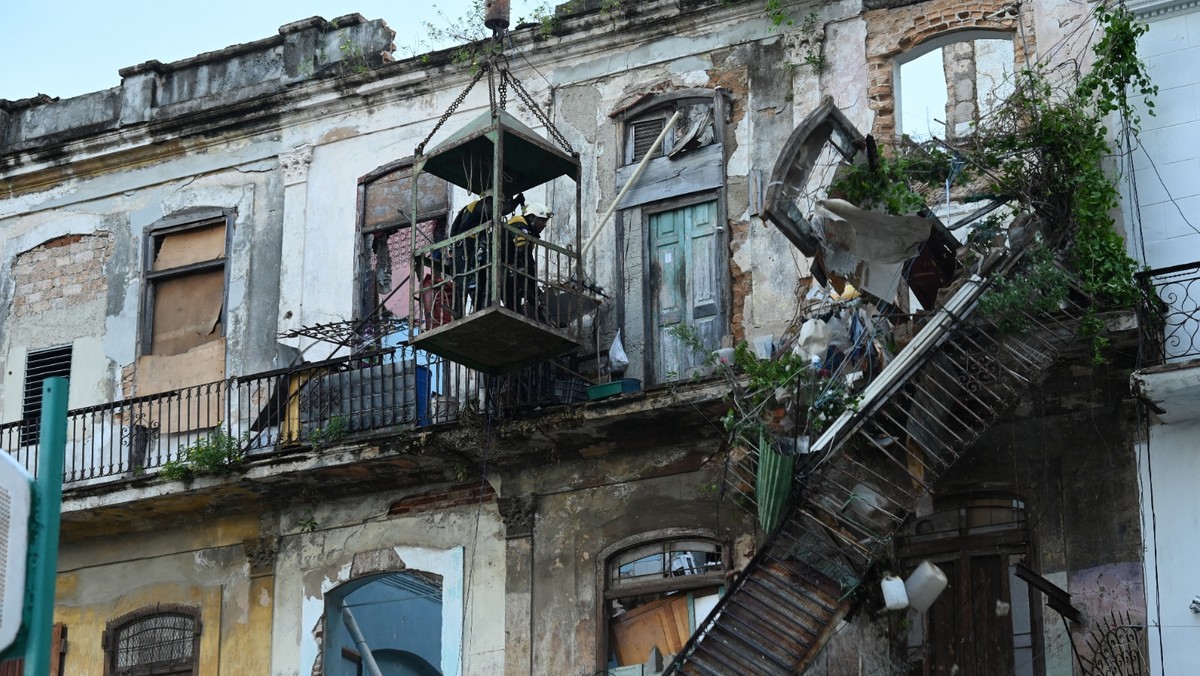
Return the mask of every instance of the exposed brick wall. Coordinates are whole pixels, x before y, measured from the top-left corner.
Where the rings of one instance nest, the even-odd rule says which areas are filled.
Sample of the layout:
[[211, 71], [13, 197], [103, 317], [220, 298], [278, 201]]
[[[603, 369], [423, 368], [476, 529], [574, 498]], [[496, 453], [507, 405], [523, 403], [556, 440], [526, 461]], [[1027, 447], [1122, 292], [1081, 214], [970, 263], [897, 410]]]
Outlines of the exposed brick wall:
[[91, 235], [66, 235], [49, 241], [18, 255], [13, 267], [14, 295], [11, 312], [13, 317], [31, 316], [66, 308], [78, 303], [102, 298], [107, 294], [108, 283], [104, 271], [104, 265], [110, 255], [111, 239], [106, 233]]
[[874, 10], [863, 13], [867, 23], [867, 56], [870, 82], [868, 92], [870, 108], [876, 113], [872, 132], [878, 139], [887, 140], [895, 137], [895, 103], [893, 59], [931, 38], [953, 32], [974, 29], [1003, 31], [1014, 35], [1014, 50], [1018, 68], [1023, 67], [1024, 53], [1036, 54], [1033, 29], [1033, 14], [1027, 3], [1023, 4], [1020, 18], [1024, 25], [1023, 31], [1019, 33], [1016, 18], [1008, 14], [995, 16], [1012, 4], [1009, 0], [932, 0], [898, 8]]
[[486, 503], [496, 502], [496, 494], [489, 484], [477, 482], [457, 485], [446, 489], [442, 489], [406, 497], [391, 504], [388, 514], [394, 516], [402, 516], [436, 511], [456, 507], [477, 505], [481, 502]]

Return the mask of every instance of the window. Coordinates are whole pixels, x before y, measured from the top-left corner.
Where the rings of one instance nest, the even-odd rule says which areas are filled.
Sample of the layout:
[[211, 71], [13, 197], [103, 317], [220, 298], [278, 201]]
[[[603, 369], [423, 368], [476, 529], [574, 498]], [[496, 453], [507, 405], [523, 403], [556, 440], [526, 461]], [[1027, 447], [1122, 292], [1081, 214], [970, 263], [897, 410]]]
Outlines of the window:
[[608, 557], [605, 564], [603, 597], [607, 652], [606, 665], [609, 674], [641, 674], [654, 649], [662, 656], [678, 653], [698, 626], [715, 606], [721, 592], [727, 568], [724, 549], [717, 541], [699, 536], [655, 540], [625, 548]]
[[201, 625], [199, 608], [172, 604], [162, 604], [140, 609], [109, 622], [103, 634], [103, 645], [105, 653], [105, 676], [192, 676], [198, 673]]
[[24, 446], [38, 443], [42, 405], [42, 391], [44, 379], [55, 377], [69, 377], [71, 369], [72, 346], [65, 346], [30, 352], [27, 356], [23, 400], [21, 436], [20, 443]]
[[974, 126], [1014, 91], [1015, 54], [1012, 40], [1008, 34], [979, 31], [975, 39], [958, 34], [930, 42], [931, 50], [908, 55], [908, 60], [897, 65], [898, 118], [897, 131], [920, 142], [934, 137], [955, 138], [969, 134]]
[[383, 673], [420, 676], [439, 674], [442, 661], [442, 576], [414, 570], [370, 575], [350, 581], [328, 592], [325, 599], [324, 658], [324, 675], [354, 676], [368, 672], [363, 665], [367, 658], [361, 651], [364, 647]]
[[187, 211], [167, 219], [150, 233], [147, 253], [145, 312], [142, 353], [163, 356], [182, 354], [223, 337], [225, 301], [225, 268], [228, 216], [215, 209]]
[[[382, 320], [400, 320], [404, 327], [409, 317], [411, 296], [417, 284], [431, 285], [433, 280], [411, 280], [413, 234], [410, 229], [410, 218], [413, 206], [411, 158], [382, 166], [359, 180], [359, 230], [362, 236], [359, 260], [359, 318], [375, 316]], [[445, 238], [449, 208], [448, 182], [424, 172], [418, 181], [416, 242], [419, 248]], [[442, 316], [449, 312], [448, 299], [429, 292], [426, 311]]]
[[924, 615], [910, 610], [911, 627], [908, 637], [909, 654], [925, 674], [971, 673], [1034, 676], [1039, 673], [1041, 634], [1039, 603], [1026, 582], [1016, 575], [1017, 565], [1028, 560], [1030, 549], [1024, 502], [1007, 495], [974, 495], [941, 500], [934, 505], [936, 512], [909, 525], [897, 548], [906, 572], [928, 558], [945, 572], [950, 584]]
[[[720, 90], [688, 89], [646, 96], [613, 114], [620, 122], [620, 155], [616, 169], [616, 186], [627, 185], [649, 148], [677, 112], [680, 117], [666, 132], [662, 146], [644, 166], [645, 173], [624, 192], [618, 207], [620, 224], [615, 245], [624, 258], [617, 272], [616, 284], [627, 291], [618, 300], [621, 315], [640, 320], [623, 326], [622, 340], [634, 359], [626, 374], [656, 385], [702, 373], [705, 352], [718, 348], [730, 333], [731, 299], [731, 265], [729, 261], [724, 194], [726, 160], [723, 143], [728, 104]], [[703, 347], [695, 350], [696, 343], [682, 338], [693, 331]]]

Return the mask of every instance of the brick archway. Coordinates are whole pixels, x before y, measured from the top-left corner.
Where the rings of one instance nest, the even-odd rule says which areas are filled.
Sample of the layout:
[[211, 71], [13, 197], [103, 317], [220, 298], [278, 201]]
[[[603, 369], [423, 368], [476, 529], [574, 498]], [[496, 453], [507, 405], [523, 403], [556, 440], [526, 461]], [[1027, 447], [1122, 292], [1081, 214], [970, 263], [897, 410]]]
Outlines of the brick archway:
[[[1011, 0], [931, 0], [900, 7], [867, 11], [864, 15], [867, 22], [867, 38], [866, 45], [869, 80], [869, 106], [875, 115], [872, 133], [879, 140], [890, 140], [896, 136], [895, 114], [896, 96], [894, 85], [895, 57], [911, 50], [935, 37], [970, 30], [987, 30], [1014, 34], [1018, 32], [1017, 16], [1005, 9], [1012, 6]], [[1032, 9], [1022, 8], [1021, 15], [1025, 44], [1014, 50], [1018, 68], [1024, 67], [1024, 53], [1036, 54]]]

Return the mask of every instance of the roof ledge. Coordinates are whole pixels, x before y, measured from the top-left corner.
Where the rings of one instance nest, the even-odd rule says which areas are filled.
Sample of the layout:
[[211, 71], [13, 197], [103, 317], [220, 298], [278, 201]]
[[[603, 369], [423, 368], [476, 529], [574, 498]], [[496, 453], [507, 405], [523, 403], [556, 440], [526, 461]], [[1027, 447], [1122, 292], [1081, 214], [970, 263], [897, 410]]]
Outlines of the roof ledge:
[[1196, 420], [1200, 420], [1200, 359], [1186, 362], [1166, 364], [1136, 371], [1131, 375], [1131, 384], [1134, 394], [1144, 401], [1156, 412], [1158, 420], [1164, 424], [1168, 424]]

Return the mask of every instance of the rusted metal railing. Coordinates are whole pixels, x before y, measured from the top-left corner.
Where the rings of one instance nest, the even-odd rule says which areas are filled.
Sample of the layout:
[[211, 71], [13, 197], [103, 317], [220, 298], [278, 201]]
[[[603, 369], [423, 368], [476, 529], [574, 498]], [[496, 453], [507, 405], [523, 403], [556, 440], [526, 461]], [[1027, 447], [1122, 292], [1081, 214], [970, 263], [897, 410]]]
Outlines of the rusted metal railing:
[[[64, 477], [65, 483], [104, 481], [156, 472], [169, 462], [182, 460], [190, 448], [219, 434], [229, 439], [248, 457], [286, 451], [292, 447], [334, 444], [346, 437], [455, 422], [464, 409], [502, 418], [524, 408], [583, 401], [585, 383], [557, 362], [546, 362], [502, 376], [489, 376], [408, 346], [403, 346], [244, 376], [69, 411]], [[37, 466], [36, 422], [31, 420], [0, 424], [0, 448], [13, 454], [33, 474]]]
[[1152, 366], [1178, 361], [1188, 361], [1200, 358], [1200, 261], [1146, 271], [1137, 275], [1142, 292], [1140, 315], [1142, 334], [1141, 366]]

